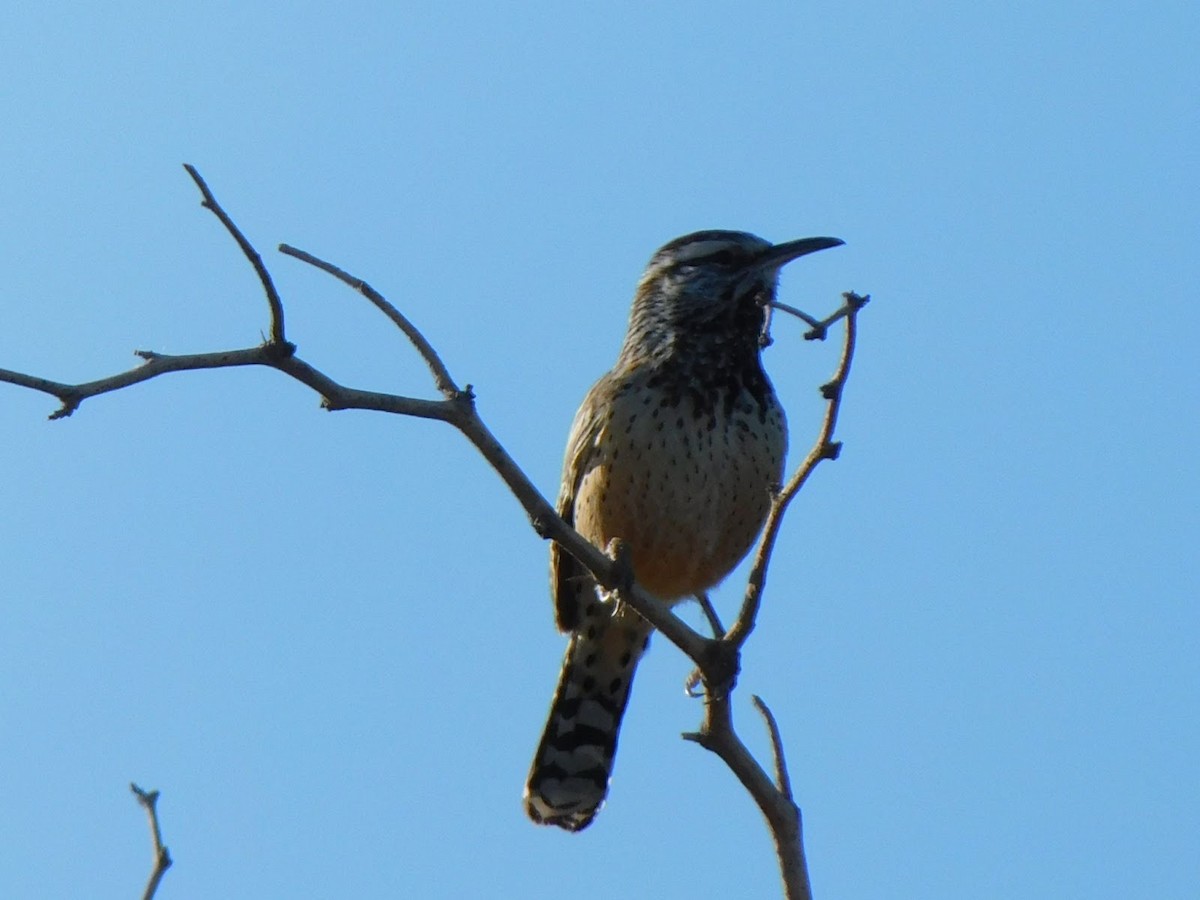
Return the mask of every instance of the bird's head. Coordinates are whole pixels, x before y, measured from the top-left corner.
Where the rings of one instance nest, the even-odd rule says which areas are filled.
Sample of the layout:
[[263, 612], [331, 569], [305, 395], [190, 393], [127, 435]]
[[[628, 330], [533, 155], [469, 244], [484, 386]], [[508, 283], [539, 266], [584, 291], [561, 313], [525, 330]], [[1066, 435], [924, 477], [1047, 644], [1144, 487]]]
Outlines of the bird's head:
[[780, 268], [793, 260], [817, 251], [842, 245], [843, 241], [829, 237], [815, 237], [774, 244], [749, 233], [723, 230], [702, 230], [665, 243], [653, 256], [639, 282], [631, 314], [626, 351], [636, 342], [644, 351], [652, 347], [656, 353], [685, 351], [696, 341], [734, 342], [755, 348], [764, 322], [765, 306], [774, 300]]

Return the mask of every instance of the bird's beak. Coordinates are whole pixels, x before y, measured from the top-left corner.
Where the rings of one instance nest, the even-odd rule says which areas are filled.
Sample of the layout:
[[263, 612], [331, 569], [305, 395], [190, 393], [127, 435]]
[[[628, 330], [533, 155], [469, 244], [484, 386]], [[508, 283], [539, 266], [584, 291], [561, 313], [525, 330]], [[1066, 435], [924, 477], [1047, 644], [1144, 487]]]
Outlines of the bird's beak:
[[760, 273], [767, 273], [778, 270], [788, 263], [805, 255], [845, 244], [841, 239], [830, 237], [811, 237], [773, 245], [752, 263], [751, 268]]

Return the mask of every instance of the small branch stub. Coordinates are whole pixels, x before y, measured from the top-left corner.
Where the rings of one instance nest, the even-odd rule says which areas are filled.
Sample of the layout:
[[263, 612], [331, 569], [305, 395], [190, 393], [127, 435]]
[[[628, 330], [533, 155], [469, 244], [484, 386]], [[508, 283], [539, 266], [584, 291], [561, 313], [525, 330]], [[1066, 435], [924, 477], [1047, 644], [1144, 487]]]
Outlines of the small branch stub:
[[152, 900], [164, 875], [173, 863], [167, 847], [163, 844], [156, 806], [160, 795], [158, 790], [146, 791], [134, 783], [130, 783], [130, 789], [147, 814], [151, 833], [154, 864], [143, 894], [143, 900]]
[[775, 776], [776, 786], [783, 796], [794, 802], [794, 798], [789, 775], [787, 768], [782, 738], [777, 722], [773, 714], [764, 701], [755, 693], [751, 698], [753, 704], [765, 721], [771, 738], [775, 768]]

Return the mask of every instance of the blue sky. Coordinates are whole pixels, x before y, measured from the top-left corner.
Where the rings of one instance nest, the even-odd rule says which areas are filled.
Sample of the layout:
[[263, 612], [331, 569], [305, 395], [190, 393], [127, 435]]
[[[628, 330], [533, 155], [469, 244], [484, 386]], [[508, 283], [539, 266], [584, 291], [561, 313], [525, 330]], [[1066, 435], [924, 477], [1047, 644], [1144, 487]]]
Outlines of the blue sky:
[[[272, 249], [283, 240], [338, 262], [379, 288], [427, 333], [501, 440], [547, 494], [554, 494], [568, 422], [588, 386], [615, 358], [635, 280], [657, 245], [699, 227], [748, 229], [773, 240], [832, 233], [848, 244], [788, 268], [780, 296], [815, 313], [832, 309], [843, 289], [872, 293], [841, 421], [842, 460], [822, 468], [790, 511], [742, 678], [737, 720], [755, 750], [767, 749], [748, 694], [761, 693], [780, 719], [805, 820], [812, 881], [822, 898], [1193, 897], [1200, 874], [1200, 674], [1197, 306], [1199, 17], [1195, 3], [825, 4], [342, 4], [45, 4], [9, 10], [0, 40], [0, 244], [4, 257], [0, 367], [83, 381], [131, 367], [134, 349], [193, 352], [253, 345], [269, 322], [254, 276], [179, 166], [195, 163], [276, 274], [300, 356], [347, 385], [433, 396], [416, 355], [359, 296]], [[575, 837], [532, 827], [520, 812], [520, 790], [551, 694], [563, 643], [551, 624], [545, 549], [499, 481], [448, 427], [363, 412], [322, 413], [312, 393], [272, 371], [179, 374], [89, 402], [69, 421], [48, 423], [52, 399], [0, 384], [5, 463], [0, 481], [0, 897], [129, 897], [139, 892], [150, 862], [145, 825], [126, 784], [159, 788], [165, 837], [175, 856], [161, 898], [774, 896], [777, 874], [759, 814], [716, 759], [677, 738], [700, 718], [682, 690], [687, 661], [662, 640], [640, 668], [609, 803], [591, 830]], [[795, 460], [812, 439], [837, 346], [803, 343], [800, 326], [780, 320], [766, 364], [789, 411]]]

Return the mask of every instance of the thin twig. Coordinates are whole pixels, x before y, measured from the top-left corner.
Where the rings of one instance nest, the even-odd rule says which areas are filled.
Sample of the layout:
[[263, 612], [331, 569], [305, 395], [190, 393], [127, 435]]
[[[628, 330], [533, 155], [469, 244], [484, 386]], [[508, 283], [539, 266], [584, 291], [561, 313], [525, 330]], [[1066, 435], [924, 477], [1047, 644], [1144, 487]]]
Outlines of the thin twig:
[[772, 308], [788, 313], [802, 320], [812, 328], [816, 329], [821, 325], [821, 321], [793, 306], [774, 299], [766, 303], [769, 312]]
[[869, 297], [861, 297], [851, 292], [843, 295], [847, 302], [828, 317], [815, 324], [811, 330], [804, 335], [804, 340], [824, 340], [829, 327], [842, 318], [857, 312], [869, 299]]
[[772, 741], [773, 757], [775, 765], [775, 780], [776, 786], [781, 794], [794, 802], [794, 797], [790, 781], [781, 734], [776, 720], [772, 712], [757, 694], [753, 694], [751, 698], [754, 705], [765, 721]]
[[714, 636], [718, 638], [724, 635], [725, 629], [714, 606], [712, 604], [707, 592], [702, 592], [695, 595], [695, 598], [698, 602], [706, 618]]
[[775, 846], [785, 897], [789, 900], [811, 900], [811, 889], [803, 843], [801, 812], [794, 801], [778, 789], [766, 772], [745, 746], [733, 727], [730, 695], [709, 692], [706, 697], [705, 716], [700, 732], [682, 734], [684, 739], [692, 741], [717, 755], [739, 780], [763, 813]]
[[804, 334], [804, 340], [825, 340], [830, 326], [849, 314], [858, 310], [870, 298], [864, 298], [852, 293], [848, 293], [843, 295], [846, 302], [836, 311], [824, 319], [819, 320], [796, 307], [774, 300], [766, 301], [768, 315], [772, 308], [785, 312], [799, 318], [810, 326], [810, 330]]
[[278, 248], [281, 253], [305, 262], [330, 274], [360, 293], [387, 316], [405, 335], [415, 347], [433, 374], [437, 390], [448, 399], [455, 399], [464, 394], [457, 386], [436, 351], [415, 326], [391, 303], [362, 279], [348, 273], [339, 267], [304, 251], [286, 244], [280, 244]]
[[160, 794], [157, 790], [145, 791], [133, 782], [129, 786], [141, 806], [146, 810], [151, 831], [154, 860], [154, 865], [143, 894], [143, 900], [152, 900], [163, 877], [173, 863], [167, 847], [163, 844], [157, 811], [157, 804]]
[[268, 300], [271, 314], [271, 343], [281, 346], [286, 344], [284, 329], [284, 313], [281, 299], [267, 270], [259, 254], [221, 206], [196, 168], [189, 164], [184, 164], [185, 169], [196, 184], [203, 196], [202, 206], [213, 212], [236, 242], [255, 270]]
[[[719, 641], [725, 633], [725, 629], [706, 591], [693, 595], [704, 614], [715, 640]], [[716, 688], [701, 667], [697, 667], [689, 675], [685, 682], [685, 694], [692, 698], [704, 696], [705, 690], [701, 688], [702, 683], [708, 684], [712, 689]], [[715, 678], [715, 672], [708, 673]]]
[[323, 406], [328, 410], [363, 409], [447, 421], [453, 415], [444, 402], [412, 398], [346, 387], [334, 381], [296, 356], [279, 357], [269, 343], [257, 347], [188, 355], [170, 355], [149, 351], [135, 351], [145, 364], [109, 377], [79, 384], [69, 384], [1, 369], [0, 380], [58, 397], [62, 405], [48, 417], [53, 420], [70, 417], [86, 399], [114, 391], [169, 373], [206, 369], [263, 366], [277, 369], [317, 391], [322, 397]]
[[760, 538], [742, 607], [734, 624], [724, 638], [739, 647], [743, 645], [754, 627], [766, 579], [766, 574], [773, 549], [783, 518], [788, 506], [820, 462], [837, 458], [841, 445], [832, 441], [841, 404], [844, 386], [849, 374], [856, 342], [858, 312], [870, 298], [849, 292], [844, 295], [843, 315], [846, 319], [845, 334], [841, 358], [833, 378], [820, 389], [827, 403], [823, 424], [813, 447], [787, 484], [774, 499]]

